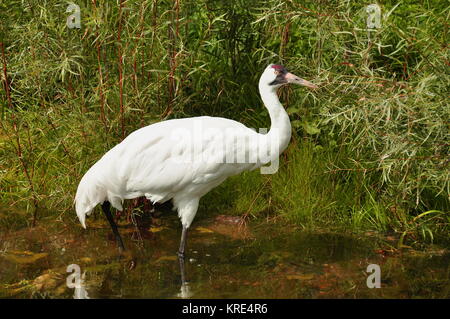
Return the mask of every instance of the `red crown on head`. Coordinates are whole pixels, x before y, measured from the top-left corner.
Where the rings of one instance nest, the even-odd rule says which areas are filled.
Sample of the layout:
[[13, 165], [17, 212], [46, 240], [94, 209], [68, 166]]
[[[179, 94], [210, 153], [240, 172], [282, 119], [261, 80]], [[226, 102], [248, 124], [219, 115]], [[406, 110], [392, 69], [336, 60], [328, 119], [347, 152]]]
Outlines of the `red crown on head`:
[[276, 69], [277, 70], [283, 70], [284, 68], [284, 67], [280, 65], [275, 64], [271, 66], [273, 67], [272, 68]]

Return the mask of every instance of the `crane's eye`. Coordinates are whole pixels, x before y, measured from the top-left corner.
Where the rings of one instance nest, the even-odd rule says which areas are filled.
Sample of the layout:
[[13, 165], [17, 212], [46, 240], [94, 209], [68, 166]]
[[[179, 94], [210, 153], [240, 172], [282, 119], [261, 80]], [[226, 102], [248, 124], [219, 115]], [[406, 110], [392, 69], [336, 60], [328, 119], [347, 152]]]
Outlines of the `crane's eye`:
[[274, 74], [278, 76], [281, 72], [277, 70], [276, 71], [275, 69]]

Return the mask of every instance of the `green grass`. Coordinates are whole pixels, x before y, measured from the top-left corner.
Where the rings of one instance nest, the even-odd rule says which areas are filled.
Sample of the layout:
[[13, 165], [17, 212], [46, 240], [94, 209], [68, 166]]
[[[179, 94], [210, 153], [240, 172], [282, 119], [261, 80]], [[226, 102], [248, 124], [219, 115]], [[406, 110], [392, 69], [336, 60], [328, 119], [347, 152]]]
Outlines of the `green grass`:
[[209, 212], [243, 215], [258, 219], [283, 219], [293, 225], [297, 225], [304, 229], [326, 229], [350, 232], [376, 232], [396, 235], [400, 240], [400, 244], [411, 244], [421, 242], [448, 241], [449, 214], [435, 209], [416, 216], [409, 211], [392, 206], [377, 195], [376, 191], [370, 188], [370, 180], [361, 173], [351, 171], [344, 176], [331, 169], [327, 164], [345, 161], [346, 156], [318, 146], [308, 139], [293, 142], [284, 155], [279, 171], [273, 175], [262, 175], [257, 171], [249, 172], [231, 178], [204, 198], [201, 208], [202, 214]]

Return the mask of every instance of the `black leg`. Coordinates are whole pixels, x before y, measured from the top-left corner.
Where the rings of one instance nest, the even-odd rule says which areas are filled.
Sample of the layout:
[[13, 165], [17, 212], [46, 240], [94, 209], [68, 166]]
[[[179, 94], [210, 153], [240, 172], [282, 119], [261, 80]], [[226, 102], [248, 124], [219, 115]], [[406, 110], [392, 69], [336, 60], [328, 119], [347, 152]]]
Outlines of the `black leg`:
[[105, 215], [109, 222], [115, 237], [118, 245], [121, 252], [125, 250], [125, 248], [121, 237], [119, 232], [118, 231], [117, 226], [113, 219], [110, 209], [111, 204], [107, 201], [105, 201], [102, 205], [102, 209]]
[[187, 235], [187, 228], [183, 226], [182, 233], [178, 255], [179, 257], [184, 259], [185, 254], [185, 250]]

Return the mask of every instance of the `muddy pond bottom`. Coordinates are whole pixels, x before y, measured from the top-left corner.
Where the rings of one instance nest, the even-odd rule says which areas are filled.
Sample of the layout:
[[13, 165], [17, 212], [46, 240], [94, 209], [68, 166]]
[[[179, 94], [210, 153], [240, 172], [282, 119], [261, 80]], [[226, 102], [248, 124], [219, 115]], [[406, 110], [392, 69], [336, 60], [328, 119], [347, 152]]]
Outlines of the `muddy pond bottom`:
[[[359, 236], [348, 234], [321, 232], [307, 232], [276, 223], [248, 224], [244, 226], [231, 216], [220, 216], [195, 222], [189, 231], [185, 264], [185, 274], [188, 285], [182, 286], [180, 266], [176, 252], [178, 248], [181, 231], [181, 226], [175, 215], [161, 217], [160, 224], [139, 232], [131, 225], [124, 224], [119, 228], [128, 251], [120, 257], [109, 227], [101, 218], [89, 221], [87, 230], [83, 229], [73, 221], [42, 220], [37, 227], [13, 231], [2, 231], [0, 237], [0, 297], [5, 298], [450, 298], [450, 252], [442, 247], [431, 246], [424, 250], [396, 249], [396, 240], [374, 235]], [[368, 279], [372, 272], [367, 272], [368, 265], [378, 265], [380, 270], [381, 288], [368, 288]]]

